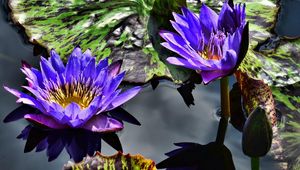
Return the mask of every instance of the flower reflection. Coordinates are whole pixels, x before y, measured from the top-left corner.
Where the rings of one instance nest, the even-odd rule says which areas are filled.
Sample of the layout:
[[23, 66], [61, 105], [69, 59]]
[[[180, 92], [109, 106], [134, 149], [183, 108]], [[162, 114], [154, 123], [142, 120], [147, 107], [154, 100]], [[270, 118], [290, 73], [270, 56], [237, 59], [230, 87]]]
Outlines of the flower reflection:
[[18, 137], [20, 139], [26, 140], [26, 143], [24, 153], [32, 151], [35, 147], [37, 153], [46, 150], [49, 162], [57, 158], [63, 150], [65, 148], [67, 152], [70, 156], [75, 162], [79, 162], [88, 155], [93, 156], [96, 151], [101, 151], [101, 141], [103, 140], [111, 146], [118, 151], [122, 151], [122, 147], [118, 137], [114, 132], [106, 133], [102, 133], [92, 132], [87, 130], [81, 129], [64, 129], [58, 130], [41, 128], [28, 125], [21, 133]]

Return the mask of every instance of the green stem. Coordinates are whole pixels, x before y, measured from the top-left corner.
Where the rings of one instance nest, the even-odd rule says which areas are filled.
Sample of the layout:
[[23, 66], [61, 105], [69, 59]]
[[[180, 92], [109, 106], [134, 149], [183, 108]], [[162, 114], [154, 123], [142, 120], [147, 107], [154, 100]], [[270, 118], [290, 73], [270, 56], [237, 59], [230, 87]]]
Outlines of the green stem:
[[260, 168], [260, 166], [259, 157], [251, 157], [251, 170], [259, 170]]
[[216, 141], [217, 143], [222, 144], [224, 143], [225, 136], [228, 123], [228, 120], [230, 116], [230, 107], [229, 90], [229, 77], [227, 76], [220, 80], [221, 100], [221, 118], [218, 129]]

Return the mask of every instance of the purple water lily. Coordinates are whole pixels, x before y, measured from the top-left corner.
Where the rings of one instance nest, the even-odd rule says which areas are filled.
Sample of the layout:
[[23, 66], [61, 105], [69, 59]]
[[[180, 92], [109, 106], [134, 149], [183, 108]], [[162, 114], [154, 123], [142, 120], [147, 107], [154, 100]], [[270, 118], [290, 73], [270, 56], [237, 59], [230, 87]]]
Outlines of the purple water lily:
[[97, 64], [89, 49], [82, 54], [80, 47], [76, 47], [72, 53], [65, 67], [59, 56], [54, 50], [51, 50], [49, 59], [41, 58], [40, 66], [41, 71], [24, 64], [21, 70], [26, 76], [29, 86], [22, 86], [33, 95], [30, 95], [5, 86], [4, 88], [18, 98], [17, 102], [27, 104], [39, 111], [35, 112], [30, 109], [15, 111], [12, 116], [8, 115], [5, 121], [10, 120], [14, 120], [23, 117], [26, 119], [53, 129], [76, 128], [80, 128], [98, 132], [109, 132], [121, 130], [124, 127], [122, 121], [106, 114], [106, 112], [115, 109], [135, 96], [141, 89], [141, 87], [135, 87], [123, 92], [118, 87], [125, 76], [125, 72], [120, 73], [121, 62], [115, 62], [109, 65], [107, 58], [102, 60]]
[[162, 31], [161, 30], [160, 35], [166, 42], [161, 43], [164, 47], [180, 55], [183, 58], [173, 57], [168, 57], [167, 61], [172, 64], [186, 67], [187, 68], [195, 70], [201, 74], [204, 83], [206, 84], [218, 78], [226, 76], [233, 73], [245, 56], [247, 51], [249, 42], [248, 37], [248, 25], [245, 20], [246, 15], [245, 12], [245, 4], [240, 4], [234, 5], [228, 2], [225, 2], [218, 16], [212, 9], [203, 4], [200, 11], [200, 16], [196, 15], [188, 9], [184, 7], [182, 9], [182, 14], [184, 15], [173, 13], [175, 21], [171, 21], [172, 26], [178, 32]]

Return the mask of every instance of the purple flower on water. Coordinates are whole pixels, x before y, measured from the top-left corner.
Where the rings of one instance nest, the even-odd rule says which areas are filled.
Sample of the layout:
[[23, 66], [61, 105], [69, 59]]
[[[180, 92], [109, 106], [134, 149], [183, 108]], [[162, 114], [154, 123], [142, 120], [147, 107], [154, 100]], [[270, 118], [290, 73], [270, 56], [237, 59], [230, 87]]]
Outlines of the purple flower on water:
[[21, 70], [26, 76], [29, 86], [22, 86], [33, 95], [30, 95], [5, 86], [4, 88], [18, 98], [17, 102], [25, 104], [37, 109], [38, 113], [29, 108], [16, 110], [12, 114], [8, 115], [5, 121], [18, 119], [23, 117], [26, 119], [53, 129], [76, 128], [80, 128], [98, 132], [109, 132], [121, 130], [123, 127], [123, 122], [105, 113], [110, 110], [115, 113], [114, 109], [118, 107], [135, 96], [141, 89], [141, 87], [135, 87], [123, 92], [118, 87], [125, 75], [125, 71], [120, 73], [121, 62], [115, 62], [109, 65], [107, 58], [97, 64], [89, 49], [82, 54], [80, 47], [76, 47], [72, 53], [65, 67], [59, 56], [54, 50], [51, 50], [49, 59], [41, 58], [40, 66], [41, 71], [24, 64]]
[[188, 9], [183, 7], [182, 10], [182, 15], [174, 13], [173, 14], [175, 21], [171, 21], [172, 26], [178, 32], [176, 33], [161, 30], [160, 35], [166, 42], [161, 43], [164, 47], [180, 55], [183, 58], [171, 57], [167, 58], [168, 62], [175, 65], [183, 66], [187, 68], [195, 70], [201, 74], [204, 83], [206, 84], [218, 78], [232, 74], [239, 65], [245, 56], [247, 51], [249, 42], [248, 37], [248, 24], [245, 20], [246, 15], [245, 12], [245, 4], [240, 4], [234, 5], [228, 2], [225, 2], [220, 12], [219, 16], [211, 9], [204, 4], [202, 5], [201, 9], [200, 16], [196, 15]]

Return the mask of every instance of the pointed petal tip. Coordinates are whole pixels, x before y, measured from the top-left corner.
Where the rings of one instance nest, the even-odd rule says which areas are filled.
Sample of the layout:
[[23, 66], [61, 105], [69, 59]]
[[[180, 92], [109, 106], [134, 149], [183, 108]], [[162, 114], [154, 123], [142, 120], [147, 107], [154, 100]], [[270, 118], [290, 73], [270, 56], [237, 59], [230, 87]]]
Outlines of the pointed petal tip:
[[67, 126], [60, 124], [57, 122], [52, 118], [48, 116], [41, 114], [26, 114], [24, 117], [25, 119], [33, 122], [50, 128], [57, 129], [62, 129], [67, 128]]
[[21, 64], [23, 68], [31, 68], [32, 67], [29, 63], [24, 60], [21, 60]]

